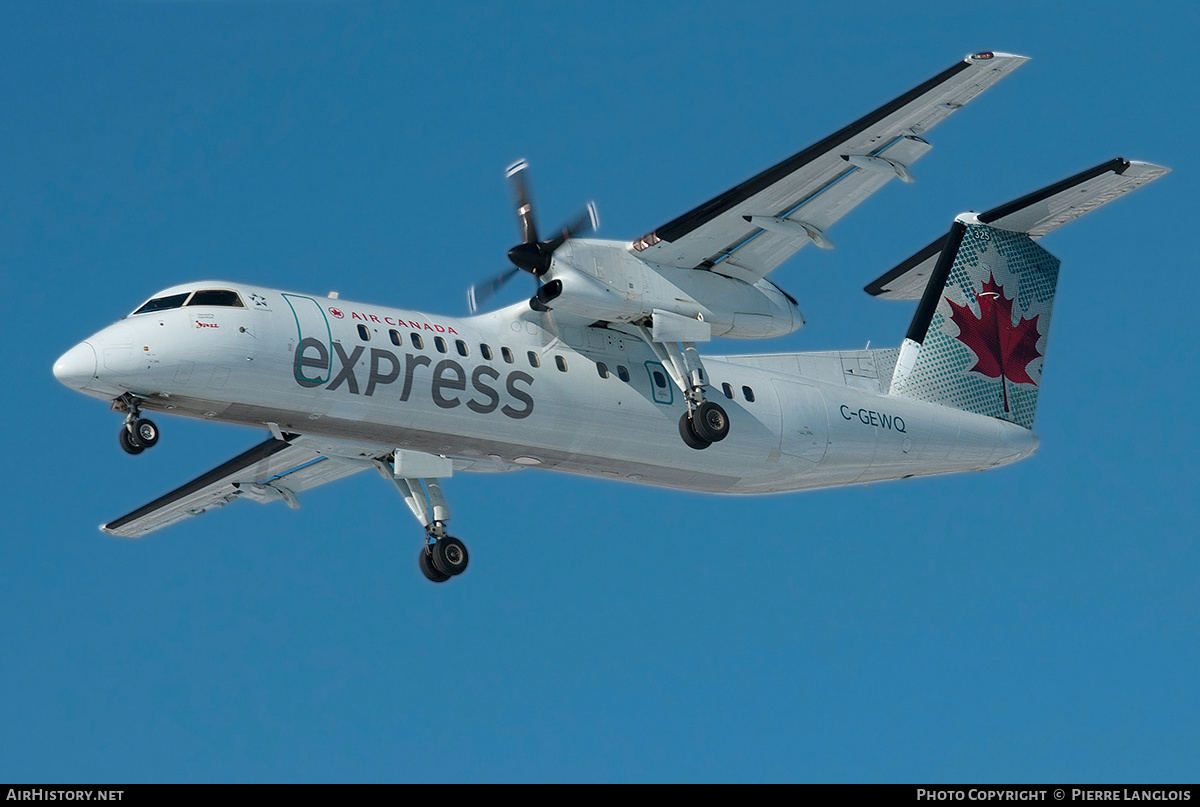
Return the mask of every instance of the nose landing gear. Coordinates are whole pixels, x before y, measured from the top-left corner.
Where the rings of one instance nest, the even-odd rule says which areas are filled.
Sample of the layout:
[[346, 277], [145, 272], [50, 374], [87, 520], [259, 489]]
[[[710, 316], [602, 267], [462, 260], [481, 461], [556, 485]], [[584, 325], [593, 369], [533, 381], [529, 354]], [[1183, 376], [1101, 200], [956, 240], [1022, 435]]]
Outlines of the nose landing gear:
[[148, 419], [127, 419], [120, 429], [118, 435], [119, 444], [126, 452], [132, 455], [139, 454], [147, 448], [154, 446], [158, 442], [159, 430], [155, 423]]
[[138, 399], [130, 393], [126, 393], [113, 401], [112, 408], [118, 411], [125, 411], [126, 417], [118, 435], [119, 444], [123, 450], [132, 455], [139, 454], [146, 449], [152, 447], [159, 441], [159, 430], [156, 424], [151, 420], [139, 417], [140, 413]]

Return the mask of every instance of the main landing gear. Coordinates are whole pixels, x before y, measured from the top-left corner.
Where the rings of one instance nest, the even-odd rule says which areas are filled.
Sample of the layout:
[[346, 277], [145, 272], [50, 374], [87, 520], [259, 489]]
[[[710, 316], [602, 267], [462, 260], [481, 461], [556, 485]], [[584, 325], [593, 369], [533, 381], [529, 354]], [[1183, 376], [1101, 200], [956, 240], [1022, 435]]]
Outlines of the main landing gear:
[[655, 341], [651, 330], [641, 324], [638, 329], [645, 341], [677, 387], [683, 394], [687, 404], [687, 410], [680, 418], [679, 431], [684, 443], [693, 449], [702, 450], [724, 439], [729, 434], [729, 418], [726, 412], [719, 404], [706, 400], [705, 390], [709, 385], [708, 378], [694, 342], [671, 342]]
[[468, 557], [464, 543], [453, 537], [444, 535], [420, 550], [418, 558], [419, 567], [426, 578], [436, 583], [444, 582], [465, 570]]
[[424, 576], [432, 582], [442, 583], [466, 570], [469, 558], [467, 550], [463, 542], [445, 533], [445, 524], [451, 517], [437, 478], [414, 479], [392, 478], [410, 509], [424, 527], [427, 539], [418, 556], [418, 565]]
[[159, 440], [159, 429], [153, 421], [140, 417], [139, 403], [137, 398], [128, 392], [113, 401], [112, 409], [127, 413], [124, 422], [118, 434], [119, 444], [124, 451], [132, 455], [140, 454], [146, 449], [154, 446]]
[[699, 405], [694, 405], [689, 401], [688, 411], [684, 412], [679, 421], [679, 429], [682, 440], [690, 447], [699, 450], [707, 448], [713, 443], [724, 439], [729, 433], [729, 421], [727, 413], [720, 405], [701, 398]]

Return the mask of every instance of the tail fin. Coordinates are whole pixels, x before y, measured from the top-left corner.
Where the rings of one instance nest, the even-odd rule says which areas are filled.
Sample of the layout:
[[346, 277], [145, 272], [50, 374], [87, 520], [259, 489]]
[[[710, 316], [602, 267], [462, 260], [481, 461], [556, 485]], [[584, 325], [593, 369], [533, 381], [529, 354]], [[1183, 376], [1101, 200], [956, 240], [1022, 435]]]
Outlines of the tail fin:
[[895, 366], [890, 393], [915, 398], [1007, 420], [1030, 429], [1034, 418], [1060, 261], [1035, 243], [1034, 239], [1168, 172], [1161, 166], [1117, 158], [984, 213], [958, 215], [949, 233], [865, 288], [870, 294], [888, 298], [921, 300]]
[[920, 399], [1002, 419], [1030, 428], [1033, 421], [1060, 261], [1033, 242], [1027, 234], [1001, 230], [978, 222], [975, 214], [963, 214], [955, 220], [902, 347], [889, 393]]

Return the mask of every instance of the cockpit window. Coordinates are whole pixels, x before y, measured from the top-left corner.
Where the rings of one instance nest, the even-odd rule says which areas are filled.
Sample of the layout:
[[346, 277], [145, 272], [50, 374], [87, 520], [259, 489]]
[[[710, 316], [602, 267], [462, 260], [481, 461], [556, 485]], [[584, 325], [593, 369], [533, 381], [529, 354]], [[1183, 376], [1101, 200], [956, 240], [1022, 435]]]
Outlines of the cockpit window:
[[209, 306], [246, 308], [237, 292], [230, 290], [213, 290], [209, 289], [168, 295], [152, 299], [132, 313], [139, 314], [173, 309], [185, 306]]
[[212, 306], [245, 308], [237, 292], [230, 290], [200, 290], [195, 292], [185, 305], [189, 307], [198, 306]]
[[188, 296], [190, 292], [185, 292], [152, 299], [135, 311], [134, 314], [138, 314], [177, 308], [181, 307]]

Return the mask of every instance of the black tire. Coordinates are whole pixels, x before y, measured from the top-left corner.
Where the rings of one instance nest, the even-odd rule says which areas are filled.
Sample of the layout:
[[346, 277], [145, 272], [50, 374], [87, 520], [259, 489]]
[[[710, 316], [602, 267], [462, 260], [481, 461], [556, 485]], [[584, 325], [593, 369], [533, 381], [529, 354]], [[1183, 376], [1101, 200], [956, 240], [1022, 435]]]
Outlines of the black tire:
[[135, 422], [131, 436], [131, 441], [139, 445], [143, 448], [149, 448], [153, 446], [158, 442], [159, 436], [159, 431], [156, 425], [150, 419], [140, 419]]
[[697, 450], [702, 450], [708, 448], [711, 444], [711, 442], [700, 437], [693, 428], [693, 424], [689, 412], [684, 412], [679, 421], [679, 429], [680, 435], [684, 442], [690, 447]]
[[694, 430], [699, 437], [712, 443], [722, 441], [729, 433], [729, 419], [727, 413], [719, 404], [709, 401], [704, 401], [697, 409], [693, 417], [692, 425]]
[[418, 560], [420, 569], [424, 576], [432, 582], [439, 583], [447, 581], [451, 575], [445, 574], [433, 567], [432, 562], [432, 552], [430, 546], [425, 546], [420, 550]]
[[432, 547], [432, 563], [435, 569], [444, 574], [451, 576], [455, 576], [465, 571], [469, 559], [465, 545], [457, 539], [450, 536], [446, 536], [438, 539]]
[[144, 449], [143, 446], [133, 441], [131, 433], [126, 427], [122, 426], [118, 434], [118, 438], [122, 449], [127, 453], [133, 455], [141, 454]]

